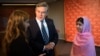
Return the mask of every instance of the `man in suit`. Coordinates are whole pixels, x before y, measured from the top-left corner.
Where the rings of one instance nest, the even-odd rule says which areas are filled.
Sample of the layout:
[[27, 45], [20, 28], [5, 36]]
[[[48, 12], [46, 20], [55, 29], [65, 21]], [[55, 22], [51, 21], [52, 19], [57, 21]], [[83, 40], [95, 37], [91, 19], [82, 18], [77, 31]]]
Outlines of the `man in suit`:
[[58, 34], [54, 25], [53, 20], [50, 19], [45, 16], [47, 16], [48, 6], [46, 2], [42, 2], [37, 4], [35, 9], [36, 17], [34, 19], [30, 19], [29, 24], [30, 22], [30, 27], [28, 29], [29, 43], [29, 44], [32, 48], [33, 52], [34, 50], [35, 56], [40, 56], [38, 55], [43, 54], [43, 56], [45, 55], [46, 56], [55, 56], [54, 52], [54, 48], [58, 41]]

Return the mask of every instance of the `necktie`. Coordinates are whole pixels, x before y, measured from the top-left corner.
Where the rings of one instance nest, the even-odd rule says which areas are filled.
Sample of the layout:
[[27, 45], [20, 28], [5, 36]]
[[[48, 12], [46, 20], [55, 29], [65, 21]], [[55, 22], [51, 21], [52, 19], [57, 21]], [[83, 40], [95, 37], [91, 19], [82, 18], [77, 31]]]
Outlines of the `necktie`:
[[41, 30], [43, 39], [46, 45], [48, 43], [49, 39], [45, 28], [43, 23], [43, 19], [41, 22]]

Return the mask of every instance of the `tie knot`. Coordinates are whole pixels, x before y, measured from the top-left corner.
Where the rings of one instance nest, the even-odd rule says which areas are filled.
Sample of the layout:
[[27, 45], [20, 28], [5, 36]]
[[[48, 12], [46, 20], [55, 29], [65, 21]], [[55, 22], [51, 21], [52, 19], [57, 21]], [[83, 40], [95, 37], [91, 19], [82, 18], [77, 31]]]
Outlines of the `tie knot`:
[[41, 23], [43, 23], [43, 20], [41, 20]]

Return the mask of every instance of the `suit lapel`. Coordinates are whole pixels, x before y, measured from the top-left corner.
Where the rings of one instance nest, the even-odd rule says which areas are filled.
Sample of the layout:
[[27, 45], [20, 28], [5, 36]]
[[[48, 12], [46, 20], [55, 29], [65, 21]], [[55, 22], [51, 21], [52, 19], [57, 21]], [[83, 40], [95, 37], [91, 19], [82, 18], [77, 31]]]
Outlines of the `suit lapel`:
[[30, 23], [31, 27], [31, 30], [33, 31], [31, 31], [34, 37], [36, 37], [36, 39], [39, 39], [41, 43], [42, 41], [44, 43], [43, 37], [42, 36], [41, 31], [35, 18], [33, 19], [32, 19]]
[[36, 29], [33, 31], [40, 31], [40, 30], [35, 18], [33, 19], [32, 19], [30, 23], [32, 28], [32, 29]]

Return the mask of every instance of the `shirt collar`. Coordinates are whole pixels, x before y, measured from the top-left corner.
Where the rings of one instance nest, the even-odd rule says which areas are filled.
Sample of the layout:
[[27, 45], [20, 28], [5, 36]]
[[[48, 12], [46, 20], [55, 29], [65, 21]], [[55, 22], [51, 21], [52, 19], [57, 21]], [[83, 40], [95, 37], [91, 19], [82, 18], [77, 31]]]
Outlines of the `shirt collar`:
[[[37, 22], [41, 22], [41, 19], [40, 21], [37, 17], [36, 20]], [[43, 22], [45, 22], [45, 19], [43, 19]]]

